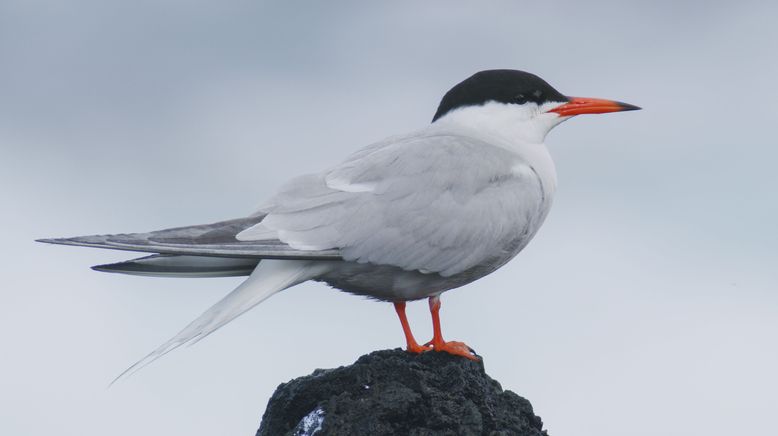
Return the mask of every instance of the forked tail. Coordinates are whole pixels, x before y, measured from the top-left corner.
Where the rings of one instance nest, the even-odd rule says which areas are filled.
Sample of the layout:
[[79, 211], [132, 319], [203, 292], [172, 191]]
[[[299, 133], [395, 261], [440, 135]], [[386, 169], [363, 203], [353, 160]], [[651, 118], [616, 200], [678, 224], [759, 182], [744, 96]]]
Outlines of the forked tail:
[[197, 342], [274, 294], [295, 285], [321, 275], [329, 268], [329, 262], [323, 261], [289, 260], [274, 260], [266, 259], [261, 261], [257, 267], [243, 283], [193, 321], [175, 336], [128, 368], [113, 380], [111, 385], [120, 379], [137, 371], [173, 350], [185, 344], [192, 344]]

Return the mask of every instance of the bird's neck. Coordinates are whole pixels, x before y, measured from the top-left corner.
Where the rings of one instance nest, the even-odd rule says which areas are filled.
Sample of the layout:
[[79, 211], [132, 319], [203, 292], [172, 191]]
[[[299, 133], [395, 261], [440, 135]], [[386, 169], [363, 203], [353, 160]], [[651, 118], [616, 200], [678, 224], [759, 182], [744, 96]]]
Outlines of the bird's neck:
[[559, 123], [558, 117], [552, 113], [546, 118], [533, 117], [528, 119], [525, 114], [517, 113], [504, 105], [498, 103], [465, 108], [451, 112], [433, 123], [430, 128], [453, 134], [468, 136], [505, 149], [511, 151], [521, 160], [529, 164], [537, 173], [549, 193], [553, 193], [556, 188], [556, 174], [555, 167], [548, 150], [544, 143], [545, 137], [549, 130]]

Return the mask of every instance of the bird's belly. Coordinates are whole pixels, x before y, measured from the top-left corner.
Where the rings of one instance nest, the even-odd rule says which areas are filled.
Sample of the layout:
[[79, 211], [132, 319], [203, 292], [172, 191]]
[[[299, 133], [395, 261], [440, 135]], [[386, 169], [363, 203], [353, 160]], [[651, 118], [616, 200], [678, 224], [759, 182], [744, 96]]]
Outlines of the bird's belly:
[[316, 279], [342, 291], [386, 301], [404, 301], [422, 299], [465, 284], [459, 277], [444, 277], [436, 273], [425, 274], [418, 271], [408, 271], [395, 266], [350, 262], [340, 262], [336, 268]]

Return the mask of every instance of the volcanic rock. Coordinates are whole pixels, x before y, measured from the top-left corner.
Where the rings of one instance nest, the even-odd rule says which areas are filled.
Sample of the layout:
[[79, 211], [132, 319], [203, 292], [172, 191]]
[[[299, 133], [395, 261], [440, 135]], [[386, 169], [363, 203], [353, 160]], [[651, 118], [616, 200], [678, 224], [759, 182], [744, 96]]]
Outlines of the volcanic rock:
[[298, 436], [318, 435], [493, 435], [546, 436], [540, 417], [536, 416], [529, 401], [510, 391], [503, 390], [498, 382], [486, 375], [482, 361], [476, 362], [463, 358], [433, 351], [414, 356], [398, 349], [377, 351], [360, 357], [354, 364], [334, 369], [317, 369], [310, 375], [301, 377], [280, 385], [270, 399], [257, 434], [261, 436], [293, 435]]

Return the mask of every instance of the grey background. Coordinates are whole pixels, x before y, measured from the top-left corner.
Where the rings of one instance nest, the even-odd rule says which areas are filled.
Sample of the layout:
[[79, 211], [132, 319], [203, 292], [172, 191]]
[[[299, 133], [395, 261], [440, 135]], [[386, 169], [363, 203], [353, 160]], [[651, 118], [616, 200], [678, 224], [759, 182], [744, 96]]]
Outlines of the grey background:
[[[87, 266], [127, 258], [123, 253], [33, 244], [33, 238], [148, 230], [248, 215], [289, 176], [320, 169], [366, 144], [428, 123], [443, 92], [480, 68], [520, 68], [539, 74], [565, 94], [619, 99], [645, 107], [642, 112], [576, 118], [555, 129], [548, 139], [560, 178], [555, 208], [534, 242], [510, 264], [485, 279], [444, 295], [443, 318], [446, 337], [466, 341], [484, 355], [488, 372], [506, 387], [529, 398], [553, 435], [716, 435], [777, 433], [778, 350], [776, 158], [778, 9], [773, 2], [517, 2], [364, 2], [2, 1], [0, 5], [0, 188], [3, 236], [0, 318], [0, 433], [11, 435], [253, 434], [270, 393], [279, 383], [317, 368], [339, 366], [370, 350], [401, 346], [404, 339], [392, 308], [308, 283], [278, 295], [196, 346], [173, 353], [121, 384], [105, 389], [116, 374], [169, 337], [239, 283], [239, 279], [151, 279], [94, 273]], [[410, 305], [411, 321], [419, 338], [431, 335], [425, 303]]]

